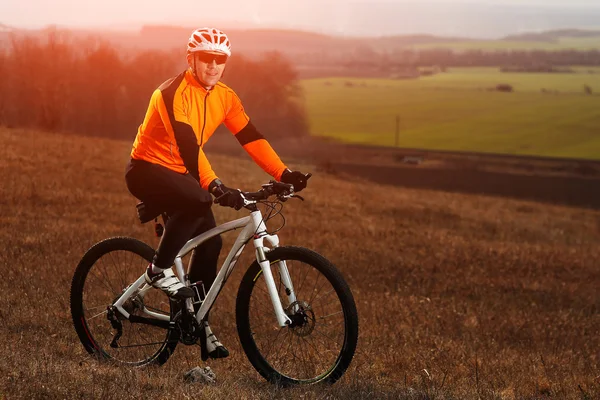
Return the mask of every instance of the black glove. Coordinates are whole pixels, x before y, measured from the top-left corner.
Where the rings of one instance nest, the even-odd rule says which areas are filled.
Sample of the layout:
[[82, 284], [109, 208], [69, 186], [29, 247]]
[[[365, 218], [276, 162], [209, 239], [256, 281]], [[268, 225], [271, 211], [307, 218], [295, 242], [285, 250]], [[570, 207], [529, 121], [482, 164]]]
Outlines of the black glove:
[[244, 200], [239, 189], [232, 189], [224, 185], [219, 179], [214, 179], [209, 186], [209, 191], [215, 198], [215, 203], [222, 206], [234, 208], [236, 210], [240, 210], [244, 205]]
[[281, 182], [292, 184], [295, 192], [299, 192], [304, 189], [307, 185], [308, 176], [298, 171], [291, 171], [287, 169], [281, 174]]

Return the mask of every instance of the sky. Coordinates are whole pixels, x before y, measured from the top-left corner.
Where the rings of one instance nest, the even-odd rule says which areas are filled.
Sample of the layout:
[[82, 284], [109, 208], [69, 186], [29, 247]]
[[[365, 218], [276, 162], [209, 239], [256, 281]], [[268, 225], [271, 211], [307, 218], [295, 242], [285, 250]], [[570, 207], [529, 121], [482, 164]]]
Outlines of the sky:
[[[83, 28], [110, 27], [114, 29], [136, 29], [145, 24], [185, 25], [194, 27], [209, 24], [222, 23], [244, 27], [273, 27], [309, 30], [347, 35], [372, 36], [391, 34], [423, 33], [427, 30], [434, 34], [486, 35], [485, 26], [477, 26], [472, 8], [488, 14], [478, 25], [488, 25], [486, 18], [491, 18], [501, 10], [517, 6], [526, 7], [536, 23], [535, 28], [543, 29], [547, 20], [555, 18], [553, 13], [558, 13], [566, 7], [584, 14], [586, 9], [595, 9], [600, 14], [599, 0], [389, 0], [308, 0], [294, 1], [272, 0], [171, 0], [167, 1], [147, 0], [0, 0], [0, 23], [10, 26], [25, 28], [39, 28], [51, 25]], [[530, 24], [527, 20], [516, 25], [510, 12], [502, 19], [515, 25], [512, 29], [523, 30]], [[536, 10], [547, 10], [548, 18], [543, 14], [535, 19]], [[447, 18], [454, 20], [454, 24], [448, 24]], [[460, 26], [465, 26], [465, 32], [461, 32]], [[571, 26], [577, 22], [567, 21]], [[434, 2], [440, 7], [431, 7]]]

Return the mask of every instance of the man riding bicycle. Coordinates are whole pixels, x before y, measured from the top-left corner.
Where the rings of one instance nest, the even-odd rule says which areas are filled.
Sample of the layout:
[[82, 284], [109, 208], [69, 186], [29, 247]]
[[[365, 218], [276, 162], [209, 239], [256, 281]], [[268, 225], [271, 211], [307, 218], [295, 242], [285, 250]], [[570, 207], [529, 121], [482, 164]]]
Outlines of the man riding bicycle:
[[[218, 199], [218, 204], [239, 210], [243, 205], [243, 199], [239, 190], [228, 187], [216, 176], [202, 148], [222, 122], [230, 130], [257, 165], [276, 179], [294, 186], [295, 192], [306, 188], [306, 176], [298, 171], [290, 171], [265, 139], [253, 125], [234, 91], [220, 81], [227, 61], [231, 54], [231, 44], [226, 34], [215, 28], [200, 28], [193, 32], [187, 43], [187, 70], [163, 83], [153, 94], [144, 120], [136, 136], [125, 176], [128, 190], [149, 208], [167, 213], [168, 217], [164, 232], [152, 262], [146, 269], [145, 280], [154, 287], [162, 290], [170, 297], [181, 300], [193, 296], [193, 290], [180, 282], [171, 267], [178, 252], [188, 240], [216, 226], [211, 207], [213, 201], [211, 194]], [[217, 236], [198, 247], [191, 256], [190, 282], [202, 281], [207, 288], [211, 286], [216, 276], [218, 258], [222, 245], [221, 237]], [[208, 354], [211, 358], [228, 357], [228, 351], [216, 338], [209, 327], [207, 317], [204, 324]]]

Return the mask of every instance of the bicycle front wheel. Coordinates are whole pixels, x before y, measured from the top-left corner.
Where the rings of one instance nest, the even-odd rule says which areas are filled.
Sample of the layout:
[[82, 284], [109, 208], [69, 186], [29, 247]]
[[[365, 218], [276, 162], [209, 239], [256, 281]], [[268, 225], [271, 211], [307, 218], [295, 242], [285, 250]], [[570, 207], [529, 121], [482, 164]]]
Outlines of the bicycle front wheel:
[[[244, 276], [238, 292], [236, 306], [236, 321], [241, 344], [249, 360], [257, 371], [270, 382], [282, 385], [309, 384], [323, 381], [333, 383], [341, 377], [348, 367], [354, 355], [358, 338], [358, 320], [356, 307], [351, 291], [339, 272], [331, 263], [317, 253], [301, 247], [279, 247], [267, 253], [268, 258], [282, 305], [292, 324], [283, 328], [278, 325], [262, 271], [258, 263], [254, 262]], [[291, 280], [294, 294], [290, 296], [291, 291], [284, 286], [286, 270]]]
[[[133, 323], [118, 313], [111, 312], [110, 308], [129, 286], [139, 278], [154, 255], [154, 250], [146, 244], [133, 238], [115, 237], [99, 242], [87, 251], [77, 267], [72, 281], [70, 297], [72, 319], [76, 331], [85, 349], [97, 358], [135, 366], [140, 366], [152, 363], [163, 364], [174, 350], [178, 341], [177, 336], [174, 330], [146, 323]], [[132, 295], [122, 307], [132, 316], [147, 317], [149, 311], [154, 314], [155, 320], [157, 315], [170, 319], [171, 313], [171, 301], [159, 290], [152, 289]], [[121, 335], [115, 340], [119, 330], [116, 326], [120, 327]]]

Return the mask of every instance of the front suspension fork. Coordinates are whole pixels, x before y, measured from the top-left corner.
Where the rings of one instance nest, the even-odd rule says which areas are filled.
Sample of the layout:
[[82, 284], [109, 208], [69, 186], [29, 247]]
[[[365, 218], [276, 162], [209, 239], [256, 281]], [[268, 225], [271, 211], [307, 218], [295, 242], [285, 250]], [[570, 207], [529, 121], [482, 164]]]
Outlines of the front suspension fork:
[[[270, 296], [277, 320], [280, 327], [288, 326], [292, 322], [285, 312], [283, 308], [275, 282], [271, 268], [271, 263], [267, 258], [265, 254], [266, 248], [260, 246], [256, 248], [256, 256], [264, 277], [268, 292]], [[285, 261], [277, 261], [280, 276], [286, 292], [288, 304], [292, 304], [296, 301], [296, 297], [288, 270]]]

